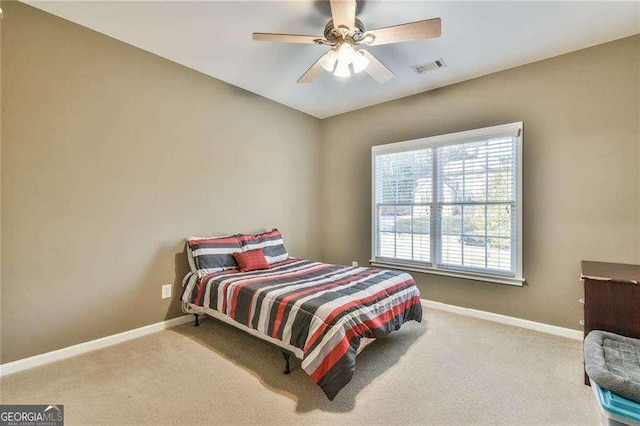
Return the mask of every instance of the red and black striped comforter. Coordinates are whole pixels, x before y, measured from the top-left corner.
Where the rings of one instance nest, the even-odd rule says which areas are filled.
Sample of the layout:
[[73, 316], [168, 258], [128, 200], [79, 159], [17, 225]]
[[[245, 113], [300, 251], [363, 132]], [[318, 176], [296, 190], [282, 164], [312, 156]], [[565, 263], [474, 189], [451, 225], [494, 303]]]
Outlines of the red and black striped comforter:
[[400, 328], [403, 323], [410, 320], [422, 321], [422, 310], [419, 292], [412, 277], [408, 273], [370, 268], [358, 268], [321, 263], [298, 259], [289, 259], [272, 265], [272, 269], [252, 272], [224, 271], [208, 275], [184, 288], [183, 301], [224, 313], [238, 322], [298, 348], [303, 351], [302, 367], [321, 388], [330, 400], [350, 381], [354, 373], [356, 352], [362, 337], [378, 338]]

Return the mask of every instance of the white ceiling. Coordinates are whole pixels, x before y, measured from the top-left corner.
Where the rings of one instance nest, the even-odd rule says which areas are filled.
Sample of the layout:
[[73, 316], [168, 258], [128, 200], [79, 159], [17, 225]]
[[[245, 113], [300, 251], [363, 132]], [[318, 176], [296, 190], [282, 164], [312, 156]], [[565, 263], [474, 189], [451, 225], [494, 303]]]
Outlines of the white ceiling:
[[[436, 39], [367, 48], [396, 74], [396, 78], [380, 85], [364, 73], [343, 81], [325, 72], [312, 84], [297, 84], [296, 79], [328, 49], [324, 46], [254, 42], [251, 38], [252, 31], [320, 35], [331, 15], [327, 1], [178, 1], [166, 2], [144, 1], [25, 1], [29, 4], [112, 37], [314, 116], [322, 118], [432, 89], [639, 33], [640, 29], [640, 2], [539, 1], [535, 2], [457, 1], [359, 1], [358, 17], [370, 29], [436, 17], [442, 18], [442, 36]], [[409, 67], [442, 57], [449, 67], [420, 75], [415, 74]]]

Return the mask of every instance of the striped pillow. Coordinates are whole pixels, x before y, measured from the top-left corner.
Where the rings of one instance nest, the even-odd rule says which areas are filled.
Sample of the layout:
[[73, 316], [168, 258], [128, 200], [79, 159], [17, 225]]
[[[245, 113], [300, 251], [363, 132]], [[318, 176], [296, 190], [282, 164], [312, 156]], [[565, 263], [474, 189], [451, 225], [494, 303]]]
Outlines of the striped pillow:
[[242, 246], [242, 251], [245, 252], [262, 248], [263, 250], [265, 257], [269, 265], [286, 260], [289, 256], [285, 248], [281, 232], [274, 228], [272, 231], [254, 235], [241, 235], [239, 236]]
[[238, 235], [215, 237], [204, 238], [200, 237], [191, 237], [187, 238], [187, 251], [189, 263], [192, 270], [200, 277], [216, 272], [222, 271], [228, 269], [236, 268], [237, 266], [233, 253], [243, 251], [241, 243]]

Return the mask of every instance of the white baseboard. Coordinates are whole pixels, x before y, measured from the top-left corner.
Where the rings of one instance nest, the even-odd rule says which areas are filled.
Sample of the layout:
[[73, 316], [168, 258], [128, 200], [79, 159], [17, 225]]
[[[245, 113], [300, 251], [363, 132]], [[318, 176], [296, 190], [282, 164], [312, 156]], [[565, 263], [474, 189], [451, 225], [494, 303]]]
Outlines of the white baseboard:
[[447, 304], [430, 300], [422, 299], [422, 305], [426, 307], [450, 312], [463, 315], [523, 328], [577, 340], [583, 340], [583, 332], [581, 331], [528, 320], [489, 312]]
[[189, 314], [145, 326], [124, 332], [75, 345], [0, 365], [0, 377], [15, 373], [24, 370], [82, 354], [143, 336], [192, 321], [194, 317]]
[[[0, 365], [0, 377], [28, 369], [75, 356], [140, 337], [192, 321], [194, 316], [189, 314], [128, 331], [75, 345], [50, 352], [11, 362]], [[583, 340], [583, 331], [570, 329], [532, 321], [474, 309], [450, 305], [439, 302], [422, 299], [423, 306], [486, 320], [551, 334], [577, 340]]]

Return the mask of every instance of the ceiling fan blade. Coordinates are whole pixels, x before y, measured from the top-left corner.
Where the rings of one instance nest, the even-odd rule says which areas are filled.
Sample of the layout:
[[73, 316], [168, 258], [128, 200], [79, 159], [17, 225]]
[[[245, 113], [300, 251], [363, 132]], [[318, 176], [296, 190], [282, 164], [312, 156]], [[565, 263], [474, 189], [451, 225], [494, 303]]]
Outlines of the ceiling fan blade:
[[388, 27], [367, 31], [365, 35], [368, 34], [375, 36], [374, 41], [369, 44], [373, 46], [401, 42], [411, 41], [421, 39], [438, 38], [441, 34], [441, 18], [432, 19]]
[[355, 24], [356, 0], [330, 0], [330, 4], [333, 22], [335, 28], [342, 26], [349, 28], [350, 30], [354, 28]]
[[325, 38], [321, 36], [301, 35], [286, 34], [264, 33], [253, 33], [252, 37], [254, 41], [282, 42], [289, 43], [296, 43], [315, 44], [315, 40], [322, 40]]
[[389, 69], [370, 53], [364, 49], [359, 50], [369, 61], [369, 65], [363, 70], [368, 74], [375, 79], [378, 83], [384, 83], [394, 77], [394, 74]]
[[297, 83], [309, 83], [316, 79], [324, 70], [321, 64], [321, 60], [330, 52], [327, 52], [314, 63], [297, 81]]

